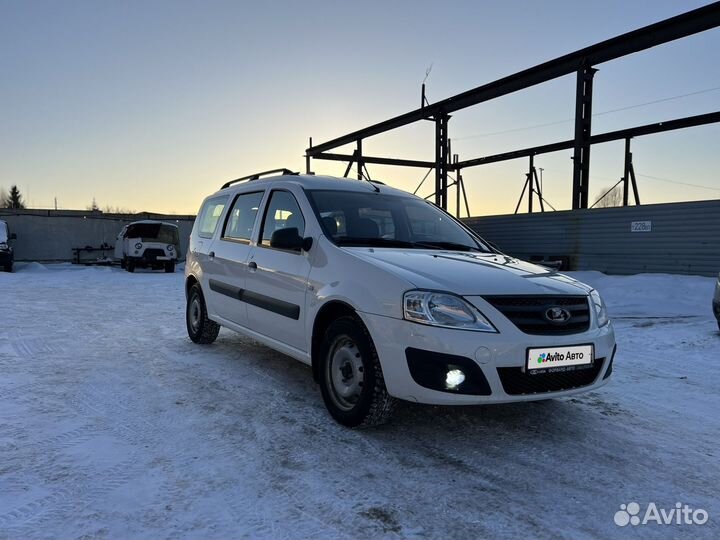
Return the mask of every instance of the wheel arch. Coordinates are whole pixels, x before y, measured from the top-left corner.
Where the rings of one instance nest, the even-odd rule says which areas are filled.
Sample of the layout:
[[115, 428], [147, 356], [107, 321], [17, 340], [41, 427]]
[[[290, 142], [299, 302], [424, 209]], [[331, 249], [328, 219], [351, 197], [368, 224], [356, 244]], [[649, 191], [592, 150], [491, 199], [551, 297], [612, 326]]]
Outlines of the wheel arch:
[[191, 274], [187, 276], [185, 283], [185, 293], [186, 299], [188, 298], [191, 287], [200, 281], [193, 275]]
[[332, 322], [344, 316], [351, 316], [360, 320], [356, 309], [346, 302], [339, 300], [331, 300], [322, 306], [318, 311], [314, 319], [311, 340], [311, 357], [313, 378], [315, 382], [319, 382], [319, 368], [320, 364], [318, 356], [322, 339], [327, 329]]

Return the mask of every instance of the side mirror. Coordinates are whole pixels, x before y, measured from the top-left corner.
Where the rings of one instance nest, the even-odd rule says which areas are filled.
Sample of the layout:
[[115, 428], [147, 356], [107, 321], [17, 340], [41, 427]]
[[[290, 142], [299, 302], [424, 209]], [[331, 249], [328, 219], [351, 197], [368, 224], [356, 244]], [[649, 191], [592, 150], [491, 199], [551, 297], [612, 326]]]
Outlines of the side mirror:
[[17, 238], [17, 237], [16, 233], [11, 233], [9, 237], [9, 240], [16, 240]]
[[270, 241], [270, 247], [280, 249], [298, 251], [303, 250], [308, 251], [312, 245], [312, 237], [304, 238], [300, 236], [297, 228], [294, 227], [290, 228], [279, 229], [273, 232]]

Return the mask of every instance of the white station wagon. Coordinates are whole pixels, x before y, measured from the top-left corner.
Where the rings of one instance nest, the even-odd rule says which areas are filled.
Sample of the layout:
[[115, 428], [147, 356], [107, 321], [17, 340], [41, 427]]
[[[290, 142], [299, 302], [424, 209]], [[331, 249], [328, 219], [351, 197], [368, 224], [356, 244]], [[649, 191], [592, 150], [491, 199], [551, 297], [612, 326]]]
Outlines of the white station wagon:
[[187, 332], [194, 343], [213, 343], [221, 326], [247, 335], [310, 366], [330, 414], [343, 425], [354, 427], [380, 424], [390, 416], [395, 399], [431, 404], [462, 405], [540, 400], [564, 396], [597, 388], [609, 379], [616, 347], [613, 329], [600, 295], [590, 287], [560, 273], [510, 257], [494, 249], [459, 221], [426, 200], [375, 182], [296, 174], [280, 169], [232, 181], [204, 201], [192, 231], [186, 267]]

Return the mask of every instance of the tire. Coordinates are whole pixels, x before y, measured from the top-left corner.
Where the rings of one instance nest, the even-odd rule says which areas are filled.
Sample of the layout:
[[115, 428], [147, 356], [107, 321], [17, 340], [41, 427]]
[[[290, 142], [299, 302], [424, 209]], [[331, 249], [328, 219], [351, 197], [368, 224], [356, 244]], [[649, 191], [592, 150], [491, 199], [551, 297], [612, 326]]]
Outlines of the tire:
[[165, 273], [174, 273], [175, 271], [175, 263], [173, 262], [169, 262], [164, 265], [164, 269]]
[[187, 297], [186, 316], [186, 324], [188, 335], [193, 342], [199, 344], [211, 344], [216, 340], [221, 326], [208, 318], [206, 306], [200, 285], [196, 282], [191, 288]]
[[131, 273], [133, 273], [135, 270], [135, 262], [131, 260], [128, 260], [126, 263], [126, 270]]
[[8, 273], [12, 273], [13, 269], [13, 264], [11, 263], [4, 266], [4, 271]]
[[356, 428], [376, 426], [388, 422], [396, 401], [387, 392], [381, 367], [376, 350], [368, 331], [357, 317], [342, 317], [331, 323], [326, 332], [320, 348], [320, 385], [323, 399], [330, 414], [339, 423], [347, 427]]
[[124, 258], [122, 258], [120, 264], [122, 270], [126, 269], [126, 264], [127, 266], [126, 259]]

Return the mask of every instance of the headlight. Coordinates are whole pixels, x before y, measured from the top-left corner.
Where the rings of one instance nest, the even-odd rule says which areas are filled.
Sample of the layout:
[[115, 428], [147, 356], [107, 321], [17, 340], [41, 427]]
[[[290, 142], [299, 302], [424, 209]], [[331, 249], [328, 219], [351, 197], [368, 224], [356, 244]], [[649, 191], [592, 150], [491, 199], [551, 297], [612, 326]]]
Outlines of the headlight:
[[139, 242], [135, 244], [135, 249], [138, 250], [142, 248], [142, 243]]
[[599, 327], [605, 326], [609, 321], [609, 319], [606, 306], [600, 295], [595, 289], [590, 292], [590, 299], [594, 309]]
[[167, 251], [172, 252], [174, 250], [174, 246], [172, 245], [167, 245]]
[[404, 294], [403, 304], [404, 310], [404, 318], [410, 321], [430, 325], [443, 327], [496, 333], [497, 331], [491, 323], [473, 306], [461, 298], [451, 294], [428, 291], [409, 291]]

